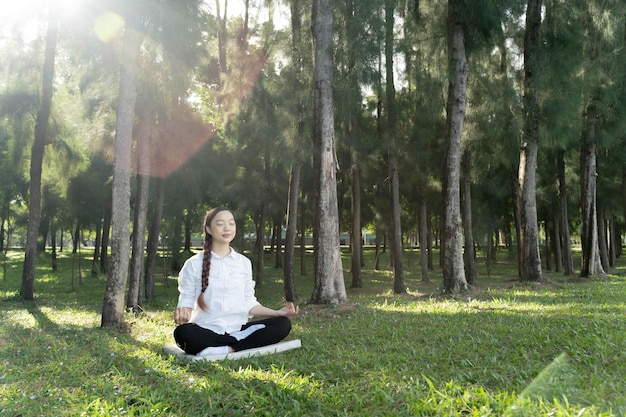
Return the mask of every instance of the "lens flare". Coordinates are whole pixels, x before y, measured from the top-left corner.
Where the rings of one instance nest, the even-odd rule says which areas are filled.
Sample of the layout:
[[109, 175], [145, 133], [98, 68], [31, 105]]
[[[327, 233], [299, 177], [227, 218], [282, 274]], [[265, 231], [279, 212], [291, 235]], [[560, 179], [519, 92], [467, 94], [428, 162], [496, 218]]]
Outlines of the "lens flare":
[[108, 43], [119, 37], [122, 29], [123, 29], [125, 22], [123, 18], [117, 14], [112, 12], [105, 12], [96, 17], [94, 24], [94, 31], [97, 37], [104, 43]]

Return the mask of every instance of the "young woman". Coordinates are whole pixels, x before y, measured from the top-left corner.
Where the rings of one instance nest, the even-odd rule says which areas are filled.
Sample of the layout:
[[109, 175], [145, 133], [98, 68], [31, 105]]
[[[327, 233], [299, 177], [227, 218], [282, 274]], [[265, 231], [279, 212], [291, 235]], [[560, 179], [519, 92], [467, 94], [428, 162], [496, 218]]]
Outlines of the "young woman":
[[[252, 264], [248, 258], [236, 252], [230, 245], [236, 234], [236, 223], [232, 212], [224, 207], [218, 207], [207, 212], [204, 221], [204, 250], [188, 259], [179, 273], [179, 299], [175, 314], [176, 327], [174, 334], [177, 345], [187, 353], [202, 356], [227, 353], [278, 343], [288, 335], [291, 329], [291, 323], [288, 317], [298, 315], [298, 308], [291, 303], [279, 310], [275, 310], [265, 307], [258, 302], [254, 293], [255, 282], [252, 278]], [[248, 321], [252, 316], [268, 316], [263, 320]]]

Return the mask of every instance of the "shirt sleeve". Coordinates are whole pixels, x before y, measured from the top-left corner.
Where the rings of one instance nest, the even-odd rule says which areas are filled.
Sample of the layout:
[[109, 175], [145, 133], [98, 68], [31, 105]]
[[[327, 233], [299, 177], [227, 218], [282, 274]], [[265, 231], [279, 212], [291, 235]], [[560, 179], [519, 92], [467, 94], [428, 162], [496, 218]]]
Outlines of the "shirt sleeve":
[[194, 308], [196, 300], [201, 290], [201, 269], [197, 266], [202, 264], [201, 259], [199, 263], [197, 258], [189, 258], [184, 264], [178, 275], [178, 282], [179, 298], [177, 307], [185, 307]]
[[259, 304], [255, 295], [255, 287], [256, 283], [253, 279], [252, 272], [252, 263], [247, 257], [243, 257], [244, 261], [246, 265], [247, 276], [245, 288], [245, 300], [247, 311], [251, 309], [255, 306]]

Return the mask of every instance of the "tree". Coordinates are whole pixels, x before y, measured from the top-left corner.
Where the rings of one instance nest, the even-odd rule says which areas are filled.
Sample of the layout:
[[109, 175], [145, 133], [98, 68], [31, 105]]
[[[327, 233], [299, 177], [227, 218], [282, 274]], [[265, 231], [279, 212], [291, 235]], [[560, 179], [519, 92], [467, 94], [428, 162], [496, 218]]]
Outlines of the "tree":
[[458, 0], [448, 0], [448, 52], [449, 78], [447, 107], [446, 152], [444, 168], [444, 209], [443, 252], [444, 257], [443, 276], [444, 290], [449, 293], [464, 291], [468, 289], [464, 268], [462, 248], [460, 197], [460, 177], [461, 143], [462, 130], [465, 113], [467, 81], [469, 70], [466, 53], [466, 29], [461, 14], [463, 2]]
[[163, 209], [165, 195], [164, 188], [164, 178], [156, 178], [156, 188], [152, 214], [146, 247], [147, 252], [145, 270], [145, 297], [152, 300], [155, 296], [155, 285], [154, 274], [158, 248], [160, 237], [160, 233]]
[[144, 255], [146, 246], [145, 237], [146, 223], [149, 191], [150, 155], [150, 140], [154, 123], [154, 118], [152, 106], [148, 105], [141, 106], [139, 121], [137, 128], [137, 174], [133, 225], [132, 242], [132, 252], [130, 274], [130, 281], [127, 300], [127, 307], [133, 311], [138, 312], [142, 304], [141, 295], [141, 286], [144, 268]]
[[[295, 250], [297, 230], [299, 199], [301, 191], [301, 181], [303, 161], [302, 149], [303, 147], [302, 140], [305, 136], [305, 98], [297, 94], [293, 96], [296, 100], [295, 107], [295, 124], [294, 141], [296, 149], [292, 158], [292, 162], [289, 181], [289, 190], [287, 208], [287, 214], [284, 256], [283, 279], [285, 299], [291, 302], [298, 299], [294, 281], [295, 259]], [[291, 46], [293, 85], [298, 86], [296, 91], [306, 91], [303, 84], [305, 57], [305, 45], [302, 41], [302, 17], [301, 4], [299, 0], [292, 0], [290, 4], [292, 41]]]
[[526, 17], [526, 25], [524, 41], [524, 87], [523, 98], [524, 120], [524, 136], [520, 154], [519, 179], [521, 192], [520, 213], [521, 217], [520, 244], [521, 251], [520, 266], [520, 277], [522, 281], [539, 281], [543, 280], [540, 257], [536, 199], [536, 179], [537, 159], [539, 144], [539, 125], [540, 115], [538, 94], [536, 86], [539, 72], [538, 63], [539, 48], [541, 43], [540, 33], [542, 0], [529, 0], [527, 4]]
[[464, 259], [465, 275], [468, 284], [473, 285], [476, 279], [476, 264], [475, 259], [476, 253], [474, 245], [472, 209], [471, 178], [471, 152], [469, 148], [466, 148], [462, 156], [461, 166], [462, 174], [463, 219], [464, 241], [465, 242], [463, 255]]
[[386, 75], [385, 80], [386, 84], [386, 133], [389, 139], [389, 157], [388, 161], [390, 186], [391, 220], [392, 229], [391, 234], [392, 242], [394, 279], [393, 288], [395, 294], [407, 293], [404, 284], [402, 258], [403, 249], [401, 219], [398, 149], [397, 140], [397, 117], [395, 92], [393, 59], [394, 51], [394, 24], [395, 0], [385, 0], [385, 61]]
[[[604, 218], [597, 203], [598, 160], [598, 143], [602, 133], [600, 128], [602, 120], [608, 120], [620, 98], [612, 102], [609, 92], [605, 92], [607, 79], [616, 78], [610, 76], [610, 69], [615, 65], [619, 66], [615, 59], [615, 51], [623, 48], [622, 38], [614, 36], [618, 27], [623, 30], [624, 6], [623, 2], [613, 2], [598, 4], [593, 0], [585, 1], [584, 22], [585, 26], [584, 57], [586, 70], [585, 80], [589, 88], [583, 114], [583, 131], [581, 135], [580, 163], [581, 177], [582, 264], [581, 276], [586, 277], [606, 272], [601, 261], [600, 245], [607, 242], [601, 242], [599, 237], [602, 233], [598, 227], [598, 220]], [[618, 12], [613, 15], [603, 9], [609, 7]], [[623, 72], [621, 67], [618, 72]]]
[[574, 274], [574, 268], [572, 251], [568, 220], [569, 220], [568, 209], [567, 189], [565, 171], [564, 153], [561, 149], [557, 155], [558, 183], [559, 211], [559, 219], [560, 221], [559, 228], [562, 245], [562, 256], [564, 271], [564, 275], [570, 276]]
[[119, 97], [114, 153], [112, 208], [111, 261], [103, 303], [101, 327], [124, 327], [124, 299], [129, 265], [130, 247], [130, 184], [131, 166], [130, 161], [133, 124], [137, 94], [137, 70], [136, 66], [142, 37], [139, 27], [139, 21], [138, 10], [129, 12], [124, 33], [124, 41], [120, 72]]
[[313, 137], [314, 143], [315, 201], [314, 226], [314, 288], [310, 301], [317, 304], [343, 303], [347, 302], [339, 241], [336, 174], [337, 164], [335, 147], [333, 105], [332, 14], [329, 0], [313, 0], [312, 15], [312, 30], [314, 42], [314, 132]]
[[52, 106], [53, 86], [58, 25], [56, 10], [53, 6], [49, 6], [49, 14], [44, 56], [41, 102], [37, 114], [34, 141], [31, 150], [29, 199], [29, 218], [25, 250], [25, 254], [20, 295], [23, 300], [34, 300], [34, 284], [37, 249], [37, 242], [41, 217], [41, 183], [44, 149], [47, 138], [48, 122]]

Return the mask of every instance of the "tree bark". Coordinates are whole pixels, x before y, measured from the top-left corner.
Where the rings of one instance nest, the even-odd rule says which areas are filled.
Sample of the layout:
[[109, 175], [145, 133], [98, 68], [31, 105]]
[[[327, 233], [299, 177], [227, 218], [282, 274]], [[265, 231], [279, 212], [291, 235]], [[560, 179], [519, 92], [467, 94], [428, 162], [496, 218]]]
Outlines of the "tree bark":
[[474, 245], [473, 230], [472, 205], [471, 196], [471, 159], [469, 151], [466, 151], [463, 156], [462, 164], [463, 172], [462, 185], [463, 183], [463, 213], [464, 247], [464, 262], [465, 274], [468, 285], [474, 284], [477, 275], [476, 268], [476, 253]]
[[44, 150], [47, 138], [48, 123], [51, 110], [53, 91], [53, 85], [58, 28], [58, 20], [54, 6], [50, 5], [43, 64], [41, 100], [36, 118], [34, 141], [31, 149], [28, 222], [20, 297], [24, 300], [30, 301], [34, 300], [34, 288], [38, 233], [41, 219], [41, 184]]
[[94, 249], [92, 263], [91, 272], [91, 276], [96, 277], [98, 274], [98, 270], [99, 252], [101, 244], [102, 238], [102, 219], [99, 217], [96, 221], [95, 227], [96, 229], [96, 236], [94, 245]]
[[508, 257], [510, 259], [517, 257], [518, 267], [518, 276], [521, 281], [522, 244], [521, 243], [522, 239], [521, 212], [522, 198], [521, 185], [519, 179], [519, 166], [517, 172], [513, 170], [510, 171], [511, 195], [513, 203], [513, 213], [514, 217], [513, 221], [515, 230], [516, 245], [513, 245], [512, 238], [509, 246]]
[[[363, 284], [362, 274], [363, 258], [363, 246], [361, 216], [361, 174], [359, 166], [359, 154], [354, 145], [349, 145], [351, 167], [350, 171], [351, 201], [351, 262], [352, 288], [362, 288]], [[361, 109], [359, 79], [357, 72], [357, 58], [358, 48], [356, 44], [357, 39], [350, 35], [355, 33], [357, 22], [355, 18], [356, 9], [354, 0], [346, 0], [345, 5], [345, 15], [347, 38], [347, 65], [346, 74], [348, 85], [348, 93], [349, 99], [346, 119], [348, 136], [354, 137], [358, 136], [358, 116]]]
[[305, 199], [303, 190], [300, 191], [301, 196], [300, 207], [301, 207], [299, 219], [298, 221], [300, 233], [300, 275], [305, 277], [307, 273], [306, 252], [306, 238], [305, 234], [306, 226], [306, 210]]
[[561, 235], [560, 228], [560, 216], [557, 214], [552, 216], [554, 224], [554, 228], [553, 232], [552, 237], [554, 244], [555, 270], [558, 273], [563, 271], [563, 258], [562, 245], [560, 235]]
[[548, 210], [547, 207], [544, 211], [544, 225], [545, 247], [545, 265], [546, 270], [551, 271], [552, 269], [552, 241]]
[[337, 163], [335, 145], [333, 105], [333, 71], [332, 16], [330, 0], [313, 0], [312, 11], [312, 27], [314, 43], [314, 135], [314, 152], [315, 210], [313, 226], [314, 236], [314, 287], [310, 302], [317, 304], [334, 304], [347, 302], [343, 272], [339, 236], [339, 220], [336, 177]]
[[[286, 301], [295, 302], [298, 298], [295, 283], [295, 255], [298, 226], [299, 197], [301, 193], [301, 182], [302, 162], [300, 153], [302, 147], [297, 140], [305, 137], [304, 110], [304, 101], [298, 101], [296, 108], [297, 128], [296, 149], [295, 156], [292, 162], [289, 185], [289, 190], [287, 212], [287, 224], [285, 244], [283, 279], [285, 297]], [[296, 69], [299, 86], [302, 75], [302, 65], [304, 58], [301, 41], [302, 29], [302, 8], [299, 0], [293, 0], [290, 2], [292, 45], [293, 60], [297, 63]], [[305, 262], [305, 248], [304, 235], [300, 241], [301, 271], [303, 275]]]
[[519, 179], [521, 191], [520, 220], [520, 242], [521, 248], [520, 271], [520, 277], [522, 281], [543, 281], [542, 275], [536, 202], [536, 172], [539, 142], [539, 102], [536, 89], [535, 71], [538, 67], [538, 50], [540, 46], [541, 8], [542, 0], [529, 0], [527, 5], [526, 18], [526, 29], [524, 43], [524, 92], [523, 96], [524, 112], [524, 141], [521, 152], [519, 170]]
[[442, 249], [444, 254], [443, 261], [443, 285], [445, 293], [455, 293], [468, 290], [465, 274], [462, 250], [460, 196], [460, 169], [462, 128], [465, 115], [467, 83], [469, 68], [466, 55], [465, 42], [465, 30], [459, 14], [460, 0], [449, 0], [447, 21], [448, 29], [448, 53], [449, 79], [447, 105], [447, 123], [446, 148], [444, 180], [444, 223], [443, 232], [444, 240]]
[[608, 240], [609, 248], [609, 267], [615, 267], [617, 259], [617, 243], [619, 239], [617, 238], [616, 233], [615, 222], [614, 215], [611, 215], [608, 221], [608, 225], [607, 229], [609, 234]]
[[609, 258], [608, 251], [607, 234], [606, 232], [607, 226], [603, 211], [598, 209], [597, 223], [600, 258], [602, 267], [605, 272], [609, 272]]
[[597, 203], [596, 196], [597, 164], [596, 123], [596, 111], [594, 98], [586, 109], [586, 127], [583, 137], [583, 142], [581, 148], [581, 178], [582, 232], [581, 236], [582, 252], [582, 256], [581, 277], [587, 277], [599, 274], [604, 274], [600, 258], [597, 222]]
[[[266, 224], [267, 222], [268, 203], [263, 196], [259, 202], [256, 226], [255, 258], [256, 260], [254, 274], [257, 287], [263, 284], [264, 270], [264, 248]], [[262, 180], [263, 195], [267, 195], [270, 182], [270, 157], [267, 151], [263, 154], [263, 162], [264, 166]]]
[[136, 63], [142, 38], [132, 17], [127, 22], [127, 26], [125, 30], [120, 77], [119, 97], [114, 152], [112, 210], [111, 261], [103, 303], [101, 326], [123, 328], [124, 299], [129, 265], [130, 245], [130, 161], [134, 112], [137, 94], [137, 72]]
[[263, 284], [264, 260], [264, 246], [266, 222], [266, 203], [262, 200], [259, 215], [258, 213], [255, 225], [256, 227], [256, 237], [254, 249], [255, 253], [254, 274], [254, 278], [257, 286], [261, 286]]
[[395, 21], [394, 16], [396, 0], [385, 0], [385, 44], [386, 92], [386, 133], [389, 139], [389, 171], [391, 206], [391, 232], [392, 254], [391, 263], [392, 261], [394, 275], [393, 290], [395, 294], [406, 293], [403, 272], [403, 247], [401, 223], [401, 216], [399, 174], [398, 148], [397, 141], [397, 125], [396, 94], [394, 84], [394, 68], [393, 64], [394, 50], [394, 27]]
[[[220, 10], [220, 0], [215, 0], [216, 10], [217, 26], [218, 48], [218, 52], [220, 72], [225, 75], [228, 71], [227, 58], [226, 50], [227, 48], [226, 41], [226, 30], [227, 12], [228, 14], [227, 5], [227, 0], [224, 8], [223, 16], [221, 15]], [[219, 81], [218, 89], [221, 89], [222, 77], [218, 77], [218, 83]]]
[[356, 151], [352, 150], [351, 183], [352, 218], [352, 229], [351, 260], [352, 288], [362, 288], [363, 284], [361, 267], [362, 263], [362, 243], [361, 220], [361, 188], [360, 173], [357, 160], [358, 158]]
[[284, 258], [282, 240], [282, 218], [285, 216], [278, 216], [274, 221], [274, 225], [273, 229], [275, 238], [274, 237], [275, 245], [275, 269], [281, 269], [284, 267], [283, 262], [284, 262]]
[[287, 223], [285, 243], [284, 264], [283, 275], [285, 299], [290, 302], [296, 301], [298, 297], [296, 291], [294, 277], [294, 271], [295, 263], [294, 259], [297, 227], [298, 203], [298, 197], [300, 189], [301, 165], [300, 159], [293, 160], [289, 186], [289, 191], [287, 211]]
[[145, 295], [147, 299], [153, 299], [155, 296], [155, 285], [154, 274], [158, 249], [162, 217], [163, 213], [164, 199], [165, 193], [164, 186], [165, 180], [162, 178], [156, 178], [156, 187], [154, 209], [152, 215], [147, 244], [147, 255], [145, 273]]
[[108, 255], [110, 236], [111, 227], [112, 205], [112, 193], [109, 193], [107, 200], [109, 204], [104, 207], [104, 216], [102, 228], [102, 235], [100, 253], [100, 272], [104, 273], [108, 273], [109, 269], [109, 255]]
[[428, 202], [426, 192], [426, 187], [422, 180], [419, 187], [419, 196], [420, 200], [419, 205], [419, 236], [420, 258], [420, 269], [422, 282], [430, 282], [429, 275], [429, 246], [428, 241], [429, 237], [428, 222]]
[[130, 280], [127, 301], [127, 307], [135, 312], [139, 312], [141, 305], [141, 283], [143, 275], [146, 243], [145, 240], [146, 222], [148, 205], [150, 172], [150, 142], [154, 120], [151, 105], [144, 104], [139, 122], [137, 134], [137, 177], [136, 192], [133, 223], [132, 244], [132, 252], [130, 272]]
[[574, 275], [574, 267], [569, 228], [568, 205], [566, 181], [565, 176], [565, 169], [564, 154], [561, 150], [557, 155], [558, 183], [559, 196], [560, 228], [560, 236], [563, 258], [563, 271], [564, 275], [569, 276]]
[[56, 245], [57, 223], [55, 219], [54, 218], [51, 222], [51, 263], [52, 271], [57, 273], [58, 267]]

